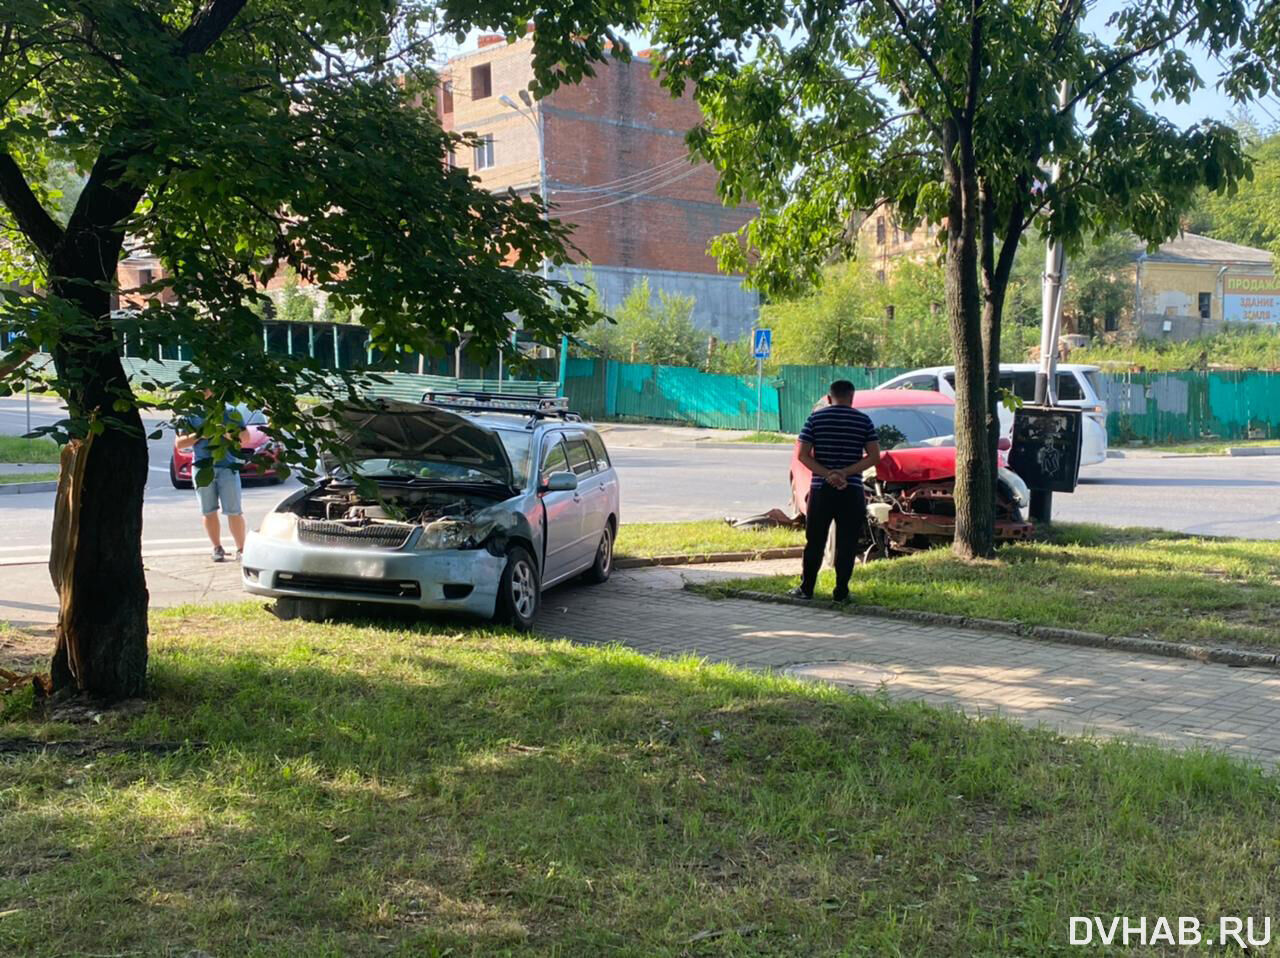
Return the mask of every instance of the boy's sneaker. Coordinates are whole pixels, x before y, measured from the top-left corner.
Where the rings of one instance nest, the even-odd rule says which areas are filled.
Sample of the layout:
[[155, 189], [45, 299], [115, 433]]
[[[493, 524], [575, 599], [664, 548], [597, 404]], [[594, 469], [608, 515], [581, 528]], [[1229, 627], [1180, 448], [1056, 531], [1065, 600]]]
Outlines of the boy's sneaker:
[[243, 558], [243, 550], [237, 549], [235, 553], [234, 560], [238, 563], [242, 562]]
[[799, 599], [810, 600], [813, 598], [812, 594], [807, 592], [802, 587], [798, 586], [786, 593], [790, 597]]
[[224, 548], [221, 546], [215, 546], [212, 551], [212, 562], [221, 562], [225, 561], [226, 556]]

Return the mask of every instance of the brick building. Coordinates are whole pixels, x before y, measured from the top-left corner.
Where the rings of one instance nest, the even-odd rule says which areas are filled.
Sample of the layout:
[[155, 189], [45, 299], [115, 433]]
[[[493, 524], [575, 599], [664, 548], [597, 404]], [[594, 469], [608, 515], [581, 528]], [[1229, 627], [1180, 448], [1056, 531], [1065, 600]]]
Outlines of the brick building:
[[740, 277], [723, 275], [705, 249], [712, 236], [738, 229], [754, 215], [754, 209], [724, 207], [716, 192], [716, 173], [708, 166], [690, 164], [683, 135], [700, 121], [700, 112], [691, 98], [673, 99], [651, 75], [651, 62], [642, 54], [629, 63], [611, 62], [578, 84], [561, 87], [539, 102], [531, 99], [526, 90], [533, 78], [531, 38], [509, 43], [502, 36], [482, 36], [475, 51], [455, 57], [445, 66], [436, 106], [445, 129], [475, 133], [483, 144], [452, 159], [478, 176], [485, 187], [528, 193], [545, 191], [555, 217], [572, 227], [572, 278], [582, 280], [588, 273], [606, 305], [616, 305], [646, 276], [652, 289], [692, 296], [696, 303], [693, 319], [699, 327], [730, 341], [752, 328], [758, 311], [758, 295], [743, 289]]
[[940, 250], [937, 240], [937, 225], [920, 223], [912, 228], [900, 223], [891, 207], [883, 206], [862, 218], [856, 227], [858, 257], [873, 263], [878, 278], [883, 281], [890, 275], [898, 262], [905, 260], [921, 263], [939, 254]]

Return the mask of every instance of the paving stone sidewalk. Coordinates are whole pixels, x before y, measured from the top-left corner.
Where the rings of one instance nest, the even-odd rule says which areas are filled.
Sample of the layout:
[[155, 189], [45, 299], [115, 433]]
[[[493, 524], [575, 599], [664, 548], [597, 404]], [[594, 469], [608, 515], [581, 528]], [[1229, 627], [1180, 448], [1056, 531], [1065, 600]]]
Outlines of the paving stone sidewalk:
[[649, 569], [617, 574], [607, 587], [575, 587], [552, 592], [539, 624], [542, 631], [593, 644], [617, 642], [643, 652], [661, 655], [698, 654], [712, 661], [781, 671], [866, 692], [884, 691], [892, 697], [957, 708], [971, 715], [1000, 715], [1032, 725], [1044, 725], [1066, 733], [1143, 738], [1176, 747], [1212, 747], [1270, 764], [1280, 761], [1280, 671], [1242, 668], [1054, 644], [1036, 640], [742, 600], [713, 601], [681, 590], [685, 579], [697, 581], [750, 572], [798, 571], [794, 559], [739, 567]]
[[[619, 643], [645, 653], [669, 656], [690, 654], [750, 668], [771, 669], [860, 690], [962, 710], [971, 715], [1000, 715], [1033, 725], [1045, 725], [1064, 732], [1148, 738], [1177, 747], [1210, 746], [1270, 764], [1280, 761], [1280, 671], [1240, 668], [1047, 643], [1036, 640], [742, 600], [714, 601], [683, 591], [684, 582], [796, 572], [799, 563], [795, 559], [699, 566], [647, 568], [617, 572], [606, 586], [565, 586], [546, 593], [538, 631], [587, 644]], [[153, 607], [244, 600], [236, 565], [215, 565], [201, 555], [147, 559]], [[0, 580], [0, 619], [47, 628], [56, 618], [56, 603], [44, 566], [6, 567]]]

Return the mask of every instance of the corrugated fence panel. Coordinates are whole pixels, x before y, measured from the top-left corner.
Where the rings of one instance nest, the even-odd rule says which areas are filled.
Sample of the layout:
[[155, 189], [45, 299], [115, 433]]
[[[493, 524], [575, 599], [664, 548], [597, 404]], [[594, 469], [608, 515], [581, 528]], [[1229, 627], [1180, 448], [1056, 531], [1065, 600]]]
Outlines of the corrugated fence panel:
[[618, 364], [615, 415], [621, 418], [679, 422], [710, 428], [755, 429], [758, 397], [761, 405], [761, 422], [764, 429], [778, 429], [778, 393], [765, 378], [759, 395], [755, 377], [705, 373], [696, 369], [682, 367]]
[[1194, 441], [1207, 437], [1227, 439], [1272, 438], [1280, 436], [1280, 374], [1260, 371], [1108, 374], [1098, 376], [1102, 397], [1108, 405], [1108, 431], [1110, 443], [1123, 444], [1138, 441], [1155, 444]]
[[869, 367], [813, 366], [783, 365], [774, 382], [779, 394], [780, 416], [780, 431], [797, 434], [816, 403], [826, 394], [831, 383], [838, 379], [849, 379], [857, 389], [870, 389], [906, 371], [904, 368], [890, 367], [881, 368]]

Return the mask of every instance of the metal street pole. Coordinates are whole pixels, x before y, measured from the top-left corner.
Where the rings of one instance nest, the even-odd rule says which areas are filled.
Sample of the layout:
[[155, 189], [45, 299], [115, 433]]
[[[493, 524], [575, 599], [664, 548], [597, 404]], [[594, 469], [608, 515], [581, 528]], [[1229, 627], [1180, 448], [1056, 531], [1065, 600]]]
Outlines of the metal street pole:
[[761, 427], [762, 386], [762, 376], [763, 360], [757, 357], [757, 402], [756, 431], [760, 433]]
[[[1063, 291], [1065, 280], [1065, 250], [1061, 241], [1050, 240], [1046, 246], [1045, 268], [1042, 280], [1042, 319], [1039, 368], [1036, 374], [1034, 401], [1036, 405], [1053, 405], [1056, 401], [1055, 377], [1058, 342], [1061, 325]], [[1034, 521], [1051, 522], [1052, 508], [1052, 491], [1032, 489], [1029, 513]], [[1058, 101], [1060, 109], [1065, 109], [1070, 101], [1070, 84], [1064, 80], [1059, 87]], [[1061, 175], [1061, 163], [1054, 163], [1051, 169], [1051, 183], [1057, 183]]]
[[31, 407], [30, 384], [29, 375], [24, 376], [25, 390], [26, 426], [26, 431], [29, 435], [32, 431], [31, 420]]

